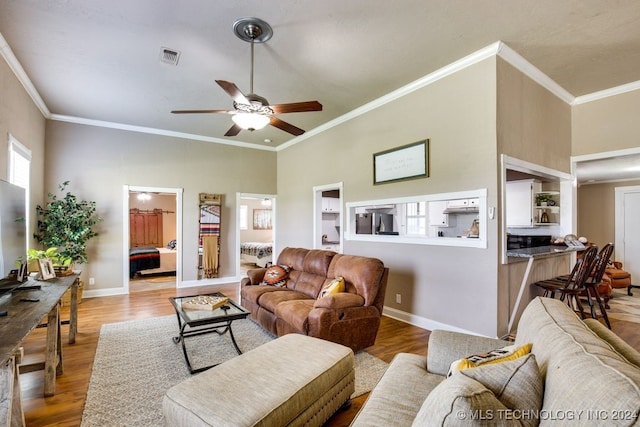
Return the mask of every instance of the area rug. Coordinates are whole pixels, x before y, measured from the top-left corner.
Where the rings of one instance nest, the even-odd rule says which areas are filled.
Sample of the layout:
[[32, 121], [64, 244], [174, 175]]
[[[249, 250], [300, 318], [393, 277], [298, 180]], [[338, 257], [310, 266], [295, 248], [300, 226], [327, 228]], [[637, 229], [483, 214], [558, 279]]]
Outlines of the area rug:
[[[191, 376], [186, 366], [181, 344], [174, 344], [172, 338], [178, 334], [178, 325], [176, 315], [108, 324], [102, 326], [83, 414], [81, 427], [101, 426], [163, 426], [162, 399], [167, 389]], [[188, 338], [186, 342], [192, 366], [196, 368], [222, 362], [237, 356], [229, 335], [207, 334]], [[358, 396], [371, 390], [387, 368], [387, 363], [365, 352], [357, 352], [355, 358], [356, 390], [352, 397]], [[234, 335], [240, 349], [246, 352], [275, 338], [251, 320], [246, 319], [233, 322]]]
[[640, 323], [640, 289], [632, 289], [633, 296], [629, 296], [626, 289], [617, 289], [613, 291], [613, 296], [609, 301], [610, 308], [606, 311], [609, 318], [620, 320], [636, 323]]

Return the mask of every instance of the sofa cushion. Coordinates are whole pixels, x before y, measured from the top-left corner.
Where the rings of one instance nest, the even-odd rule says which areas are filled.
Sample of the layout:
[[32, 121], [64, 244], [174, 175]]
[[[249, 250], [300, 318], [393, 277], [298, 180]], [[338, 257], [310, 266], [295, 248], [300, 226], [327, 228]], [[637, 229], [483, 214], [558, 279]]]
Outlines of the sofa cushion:
[[273, 286], [284, 287], [288, 278], [291, 267], [284, 265], [274, 265], [269, 267], [268, 267], [264, 274], [261, 284]]
[[425, 357], [421, 355], [405, 353], [401, 353], [396, 355], [383, 376], [370, 394], [362, 411], [357, 414], [350, 427], [369, 427], [410, 426], [428, 394], [439, 384], [444, 380], [444, 376], [429, 374], [425, 368]]
[[242, 299], [258, 305], [258, 301], [261, 295], [268, 292], [278, 292], [283, 290], [283, 288], [265, 285], [253, 285], [249, 286], [244, 286], [241, 290]]
[[318, 298], [314, 303], [314, 308], [321, 308], [340, 309], [356, 307], [362, 307], [364, 304], [364, 298], [359, 295], [345, 292], [341, 292], [336, 294], [328, 295], [322, 298]]
[[285, 301], [298, 300], [311, 299], [313, 303], [313, 299], [299, 292], [292, 290], [281, 288], [275, 288], [281, 290], [274, 292], [268, 292], [264, 293], [260, 296], [258, 301], [259, 305], [270, 312], [275, 313], [277, 306], [281, 303]]
[[535, 361], [535, 355], [529, 355], [506, 362], [487, 365], [474, 369], [468, 369], [447, 379], [435, 388], [425, 400], [413, 423], [414, 426], [435, 425], [460, 425], [471, 421], [473, 417], [489, 421], [491, 425], [537, 426], [539, 420], [529, 414], [537, 414], [542, 404], [543, 387], [542, 380]]
[[332, 280], [328, 280], [321, 290], [318, 296], [319, 299], [331, 295], [345, 291], [345, 285], [344, 278], [339, 277]]
[[[640, 410], [640, 369], [626, 360], [586, 326], [565, 303], [555, 299], [538, 297], [530, 302], [520, 318], [516, 338], [516, 344], [530, 342], [541, 372], [545, 380], [545, 390], [543, 408], [547, 414], [553, 411], [565, 411], [569, 408], [575, 412], [601, 409], [610, 414], [614, 411], [621, 414], [637, 414]], [[540, 425], [552, 425], [552, 420], [542, 419]], [[629, 425], [629, 420], [618, 420], [624, 425]]]
[[274, 312], [277, 318], [281, 319], [302, 333], [307, 334], [308, 332], [308, 319], [309, 313], [312, 309], [315, 301], [311, 299], [302, 300], [298, 299], [294, 300], [284, 301], [278, 304]]

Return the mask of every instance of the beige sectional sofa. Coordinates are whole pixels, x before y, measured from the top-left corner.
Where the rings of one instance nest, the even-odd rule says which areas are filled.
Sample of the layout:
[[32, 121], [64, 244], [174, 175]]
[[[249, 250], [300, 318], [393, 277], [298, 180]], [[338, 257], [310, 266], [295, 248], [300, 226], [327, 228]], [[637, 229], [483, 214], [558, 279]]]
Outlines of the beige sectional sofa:
[[[396, 356], [354, 420], [352, 426], [376, 426], [539, 425], [639, 426], [638, 414], [640, 410], [640, 354], [596, 320], [581, 321], [564, 303], [554, 299], [538, 297], [529, 304], [519, 322], [515, 345], [532, 344], [531, 354], [512, 361], [470, 369], [445, 377], [453, 361], [515, 343], [445, 331], [433, 331], [430, 336], [426, 361], [423, 356], [403, 353]], [[526, 366], [533, 367], [527, 371], [536, 375], [520, 378], [520, 383], [509, 384], [510, 378], [499, 378], [498, 371], [510, 370], [515, 379]], [[515, 398], [537, 408], [514, 408], [509, 399]], [[490, 378], [485, 384], [476, 380], [483, 376]]]

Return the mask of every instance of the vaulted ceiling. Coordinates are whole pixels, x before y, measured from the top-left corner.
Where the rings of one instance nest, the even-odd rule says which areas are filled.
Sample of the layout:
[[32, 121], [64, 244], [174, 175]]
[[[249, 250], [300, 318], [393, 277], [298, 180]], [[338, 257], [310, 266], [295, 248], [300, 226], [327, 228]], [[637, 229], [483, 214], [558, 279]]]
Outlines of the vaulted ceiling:
[[[7, 42], [0, 49], [13, 55], [54, 119], [114, 124], [194, 135], [213, 142], [254, 144], [275, 147], [294, 138], [274, 126], [228, 138], [223, 136], [232, 123], [229, 114], [172, 115], [171, 109], [233, 109], [232, 99], [213, 81], [219, 79], [234, 82], [246, 95], [249, 91], [250, 45], [235, 36], [232, 27], [236, 19], [255, 15], [272, 26], [274, 35], [267, 43], [255, 45], [254, 91], [274, 103], [318, 100], [323, 106], [323, 111], [283, 114], [278, 117], [308, 131], [329, 122], [357, 108], [500, 40], [562, 87], [571, 99], [640, 80], [640, 3], [636, 0], [445, 0], [325, 0], [321, 1], [195, 0], [0, 0], [0, 33]], [[170, 65], [160, 60], [163, 47], [179, 52], [178, 65]]]

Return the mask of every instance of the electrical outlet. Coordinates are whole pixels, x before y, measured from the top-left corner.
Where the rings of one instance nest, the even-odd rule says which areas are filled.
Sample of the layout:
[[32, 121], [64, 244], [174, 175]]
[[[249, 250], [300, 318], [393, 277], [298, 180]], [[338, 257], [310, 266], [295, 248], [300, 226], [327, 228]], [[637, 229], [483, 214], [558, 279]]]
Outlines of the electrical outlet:
[[91, 286], [95, 285], [95, 278], [91, 277], [89, 279], [89, 285]]
[[397, 293], [399, 294], [396, 294], [396, 302], [397, 304], [401, 304], [401, 294]]

